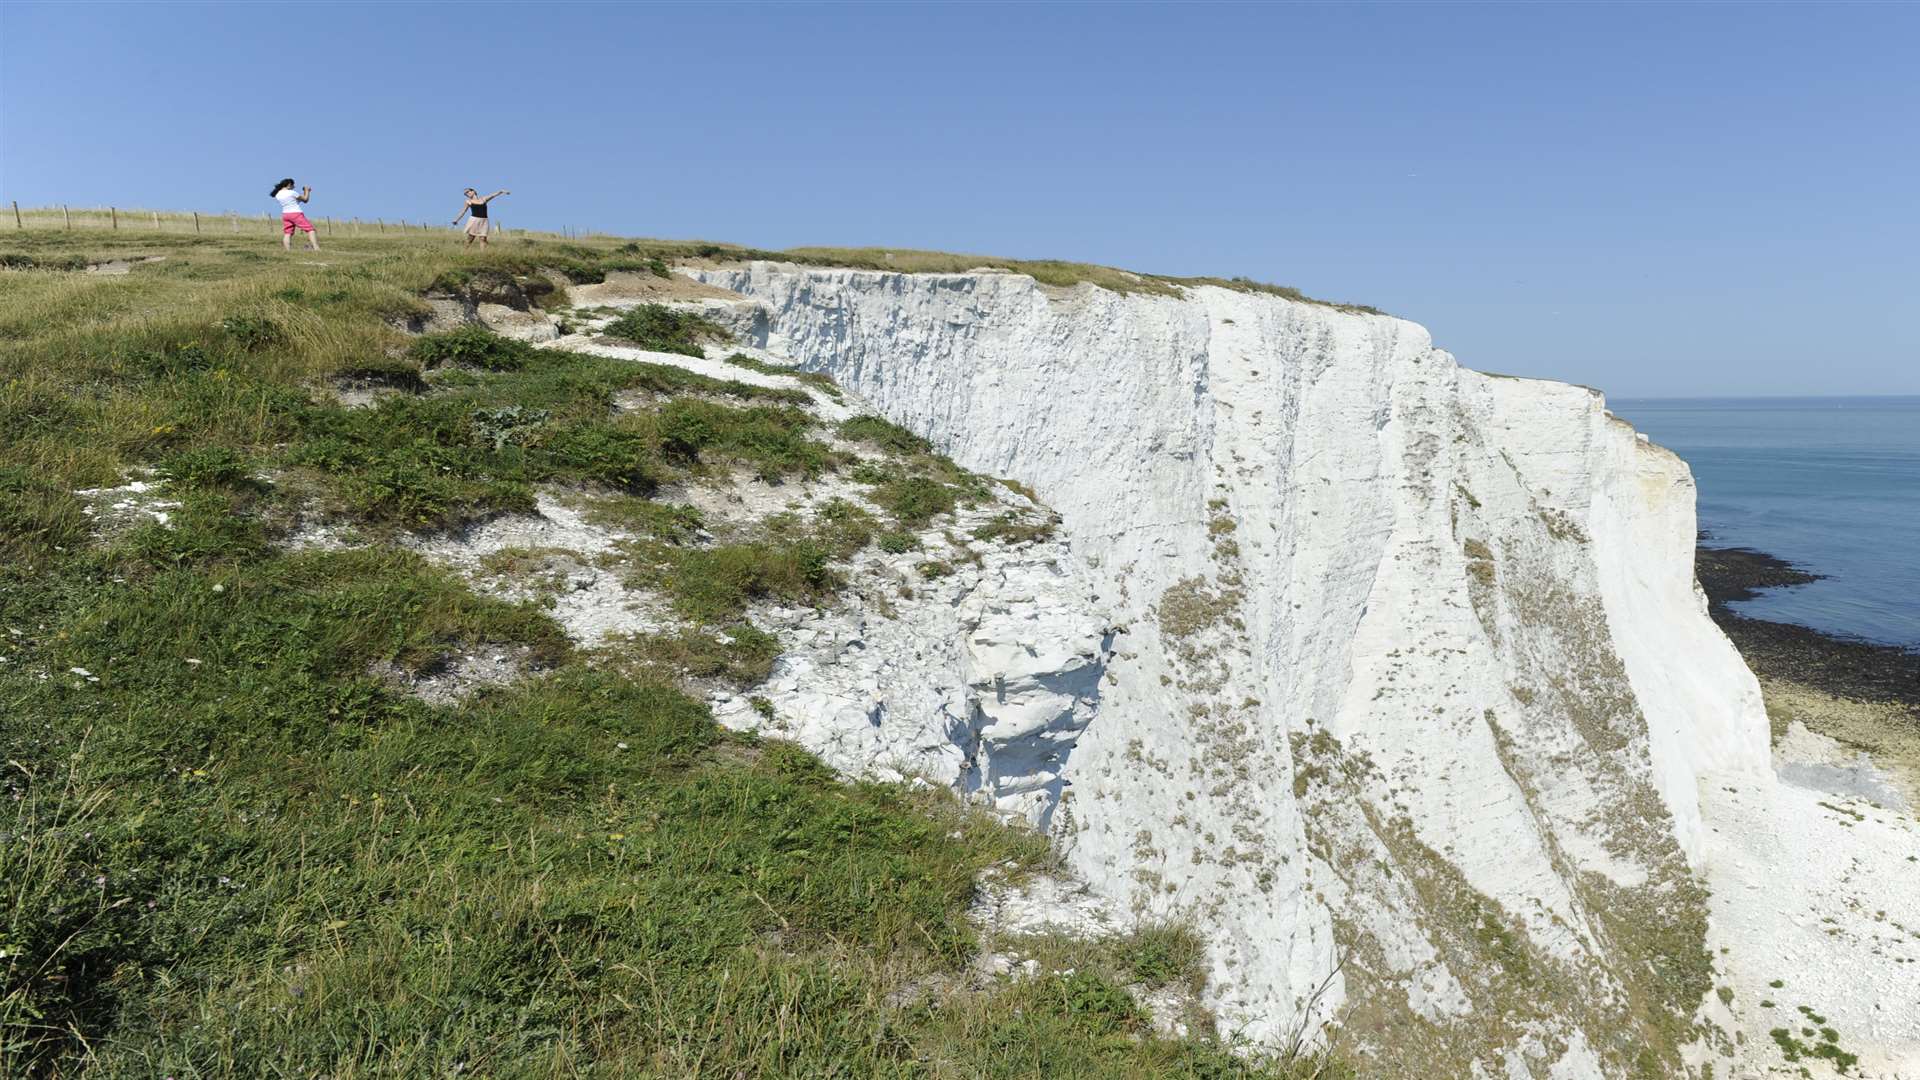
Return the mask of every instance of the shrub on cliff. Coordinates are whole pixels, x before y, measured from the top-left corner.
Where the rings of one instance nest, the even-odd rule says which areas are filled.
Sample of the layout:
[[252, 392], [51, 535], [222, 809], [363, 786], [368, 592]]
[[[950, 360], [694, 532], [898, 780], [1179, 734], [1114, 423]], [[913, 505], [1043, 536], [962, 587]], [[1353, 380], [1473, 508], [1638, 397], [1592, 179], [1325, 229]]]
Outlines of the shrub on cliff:
[[647, 304], [630, 309], [603, 329], [604, 334], [630, 342], [643, 349], [698, 357], [705, 356], [700, 344], [701, 339], [722, 337], [724, 333], [715, 323], [691, 312], [668, 308], [658, 304]]

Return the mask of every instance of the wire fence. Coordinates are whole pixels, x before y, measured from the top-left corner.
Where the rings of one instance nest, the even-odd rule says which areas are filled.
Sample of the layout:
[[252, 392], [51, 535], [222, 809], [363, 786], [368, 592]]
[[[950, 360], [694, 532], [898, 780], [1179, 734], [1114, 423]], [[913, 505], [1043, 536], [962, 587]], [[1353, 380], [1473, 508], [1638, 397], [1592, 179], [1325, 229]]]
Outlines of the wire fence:
[[[280, 213], [265, 211], [257, 215], [233, 212], [160, 211], [140, 208], [47, 206], [24, 208], [15, 201], [0, 209], [0, 229], [96, 230], [211, 235], [242, 235], [262, 230], [279, 237], [283, 229]], [[441, 235], [460, 237], [465, 228], [401, 219], [318, 216], [309, 215], [309, 220], [321, 236], [368, 236]], [[603, 237], [599, 232], [577, 230], [570, 227], [555, 231], [512, 229], [513, 236], [571, 239]], [[489, 238], [505, 239], [510, 233], [496, 218], [489, 221]]]

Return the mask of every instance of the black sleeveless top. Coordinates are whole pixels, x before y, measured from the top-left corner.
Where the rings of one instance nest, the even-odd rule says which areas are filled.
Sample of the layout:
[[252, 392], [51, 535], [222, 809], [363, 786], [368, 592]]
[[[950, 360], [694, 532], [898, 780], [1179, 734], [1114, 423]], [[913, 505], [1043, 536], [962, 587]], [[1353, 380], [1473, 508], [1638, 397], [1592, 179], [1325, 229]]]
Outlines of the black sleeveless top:
[[487, 204], [483, 202], [468, 203], [469, 209], [472, 217], [480, 219], [486, 219], [488, 215], [487, 212]]

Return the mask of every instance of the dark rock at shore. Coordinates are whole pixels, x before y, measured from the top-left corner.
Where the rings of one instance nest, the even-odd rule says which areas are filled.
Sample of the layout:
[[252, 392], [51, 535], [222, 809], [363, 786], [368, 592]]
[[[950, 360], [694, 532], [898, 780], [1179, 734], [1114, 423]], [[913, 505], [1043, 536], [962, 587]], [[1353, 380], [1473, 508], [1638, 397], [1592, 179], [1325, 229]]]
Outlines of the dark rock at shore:
[[1711, 603], [1716, 605], [1756, 598], [1762, 589], [1807, 584], [1824, 576], [1806, 571], [1766, 553], [1747, 548], [1714, 548], [1701, 546], [1696, 549], [1696, 576]]
[[1897, 701], [1920, 709], [1920, 652], [1829, 635], [1804, 626], [1751, 618], [1728, 610], [1728, 602], [1755, 598], [1761, 589], [1802, 585], [1821, 577], [1765, 553], [1743, 548], [1700, 547], [1696, 550], [1696, 576], [1709, 601], [1710, 614], [1757, 674], [1806, 684], [1840, 697], [1878, 701]]

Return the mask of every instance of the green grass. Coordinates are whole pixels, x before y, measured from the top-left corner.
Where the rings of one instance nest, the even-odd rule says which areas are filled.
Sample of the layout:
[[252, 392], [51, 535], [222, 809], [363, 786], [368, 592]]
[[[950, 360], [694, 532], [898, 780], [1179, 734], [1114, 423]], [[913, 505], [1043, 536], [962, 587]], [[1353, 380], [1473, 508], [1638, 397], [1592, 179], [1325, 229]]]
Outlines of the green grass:
[[[415, 560], [384, 553], [338, 553], [161, 570], [78, 557], [56, 579], [11, 577], [0, 592], [0, 617], [38, 629], [13, 641], [0, 692], [7, 707], [9, 801], [0, 864], [5, 892], [0, 1020], [7, 1074], [415, 1076], [473, 1070], [492, 1075], [666, 1075], [1023, 1076], [1048, 1065], [1105, 1077], [1266, 1075], [1208, 1042], [1151, 1038], [1140, 1010], [1105, 976], [1091, 973], [957, 992], [936, 1004], [887, 1005], [929, 977], [954, 980], [977, 945], [961, 911], [986, 866], [1044, 858], [1038, 838], [963, 812], [950, 797], [839, 782], [799, 748], [723, 734], [699, 703], [662, 682], [579, 665], [538, 610], [482, 600]], [[531, 646], [556, 669], [449, 709], [401, 696], [363, 671], [376, 658], [429, 669], [448, 648], [480, 640]]]
[[763, 362], [739, 353], [734, 353], [726, 358], [726, 363], [763, 374], [787, 377], [816, 388], [833, 400], [838, 401], [843, 399], [843, 392], [831, 377], [822, 372], [814, 372], [779, 366]]
[[[468, 255], [439, 237], [327, 235], [322, 259], [282, 254], [267, 236], [78, 232], [0, 235], [0, 257], [37, 268], [0, 276], [0, 1068], [6, 1076], [311, 1076], [1281, 1077], [1290, 1067], [1232, 1056], [1221, 1038], [1160, 1039], [1123, 985], [1184, 980], [1198, 970], [1193, 942], [1165, 929], [1086, 946], [1107, 959], [1070, 974], [977, 985], [965, 972], [981, 943], [964, 913], [984, 869], [1046, 862], [1041, 839], [964, 809], [950, 794], [841, 782], [801, 748], [725, 733], [683, 680], [760, 681], [780, 644], [740, 618], [758, 597], [823, 603], [838, 584], [834, 563], [868, 543], [906, 535], [849, 503], [713, 540], [698, 512], [646, 498], [655, 484], [700, 482], [737, 469], [781, 479], [843, 464], [812, 433], [804, 394], [460, 334], [415, 340], [400, 330], [431, 286], [663, 253], [527, 240]], [[396, 531], [445, 528], [529, 504], [538, 484], [575, 490], [590, 516], [632, 532], [637, 570], [689, 618], [689, 629], [579, 650], [538, 603], [492, 599], [396, 542]], [[887, 513], [915, 518], [979, 484], [922, 447], [866, 424], [877, 492], [900, 484]], [[524, 658], [526, 675], [443, 706], [408, 695], [388, 671], [435, 678], [462, 656], [498, 650]], [[171, 516], [96, 535], [74, 489], [117, 485], [134, 469], [151, 469]], [[318, 515], [370, 541], [344, 551], [290, 551], [280, 541], [297, 517]], [[38, 267], [156, 254], [167, 259], [107, 278]], [[331, 396], [340, 380], [391, 387], [375, 408], [347, 409]]]

